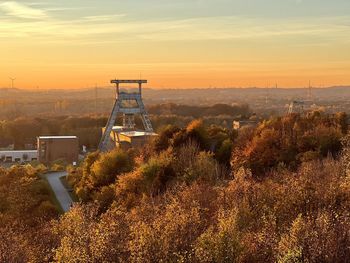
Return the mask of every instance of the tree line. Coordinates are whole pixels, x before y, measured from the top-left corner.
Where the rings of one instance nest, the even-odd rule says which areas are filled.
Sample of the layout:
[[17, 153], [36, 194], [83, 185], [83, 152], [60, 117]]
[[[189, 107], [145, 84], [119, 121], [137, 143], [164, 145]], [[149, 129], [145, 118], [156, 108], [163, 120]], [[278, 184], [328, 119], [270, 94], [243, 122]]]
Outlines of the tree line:
[[[71, 115], [31, 117], [24, 116], [8, 120], [0, 121], [0, 148], [5, 148], [13, 144], [15, 150], [23, 149], [28, 145], [36, 146], [36, 137], [44, 135], [75, 135], [79, 137], [80, 146], [84, 145], [91, 150], [97, 149], [98, 144], [102, 134], [102, 129], [106, 124], [108, 118], [108, 114], [96, 115], [74, 116], [72, 113]], [[240, 105], [232, 106], [228, 105], [200, 106], [191, 106], [171, 104], [153, 105], [149, 109], [154, 127], [157, 131], [170, 124], [175, 124], [180, 127], [184, 127], [198, 117], [202, 117], [206, 124], [214, 124], [230, 128], [234, 119], [244, 118], [250, 114], [249, 106], [245, 105]], [[142, 128], [142, 122], [140, 118], [136, 118], [137, 128]], [[117, 121], [122, 124], [121, 116]]]

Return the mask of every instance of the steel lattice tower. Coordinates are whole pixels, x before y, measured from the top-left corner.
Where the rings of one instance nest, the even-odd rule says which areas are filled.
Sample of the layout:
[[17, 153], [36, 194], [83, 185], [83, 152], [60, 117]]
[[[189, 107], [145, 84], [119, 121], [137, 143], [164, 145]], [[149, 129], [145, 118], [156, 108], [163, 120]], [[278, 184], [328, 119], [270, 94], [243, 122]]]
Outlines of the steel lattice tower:
[[[123, 125], [126, 129], [131, 130], [135, 130], [135, 115], [140, 115], [142, 120], [145, 131], [149, 132], [153, 132], [152, 124], [149, 117], [142, 100], [142, 84], [146, 84], [148, 80], [112, 80], [111, 83], [116, 85], [116, 100], [111, 114], [109, 118], [101, 139], [99, 145], [99, 150], [103, 152], [108, 151], [108, 146], [110, 138], [110, 135], [115, 124], [118, 115], [121, 114], [123, 115]], [[138, 92], [129, 93], [120, 91], [120, 84], [138, 84]], [[125, 105], [131, 105], [133, 102], [135, 106], [129, 107], [125, 107]]]

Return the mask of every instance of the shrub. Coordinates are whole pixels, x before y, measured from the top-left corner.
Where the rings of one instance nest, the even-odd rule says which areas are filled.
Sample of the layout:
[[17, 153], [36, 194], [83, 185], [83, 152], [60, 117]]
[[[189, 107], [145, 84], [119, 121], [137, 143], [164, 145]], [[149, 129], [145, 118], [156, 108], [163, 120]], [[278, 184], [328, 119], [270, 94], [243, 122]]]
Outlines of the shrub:
[[131, 171], [133, 167], [133, 161], [128, 155], [128, 154], [119, 149], [117, 149], [100, 156], [100, 158], [91, 165], [90, 172], [90, 179], [93, 186], [96, 187], [106, 186], [114, 182], [118, 175]]
[[60, 171], [64, 171], [65, 169], [65, 167], [59, 164], [54, 164], [51, 166], [51, 170], [56, 172]]
[[219, 263], [232, 262], [239, 262], [240, 257], [243, 247], [240, 240], [241, 238], [241, 234], [237, 226], [237, 212], [233, 210], [229, 210], [227, 211], [220, 211], [218, 218], [217, 229], [214, 229], [214, 227], [210, 227], [197, 239], [195, 247], [195, 252], [198, 262], [215, 262]]

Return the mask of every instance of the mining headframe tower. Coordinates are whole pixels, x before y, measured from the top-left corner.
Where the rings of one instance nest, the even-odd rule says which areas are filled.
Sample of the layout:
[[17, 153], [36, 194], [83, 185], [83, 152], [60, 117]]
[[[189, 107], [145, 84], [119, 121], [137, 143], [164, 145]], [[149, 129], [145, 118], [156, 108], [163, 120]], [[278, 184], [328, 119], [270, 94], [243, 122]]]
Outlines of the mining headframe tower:
[[[142, 84], [146, 84], [148, 80], [122, 80], [116, 79], [111, 81], [111, 83], [116, 85], [116, 96], [114, 105], [106, 126], [103, 131], [103, 134], [99, 144], [99, 149], [102, 153], [111, 150], [109, 146], [112, 132], [117, 130], [116, 141], [119, 141], [119, 134], [123, 132], [127, 136], [136, 136], [140, 135], [147, 136], [154, 136], [153, 127], [148, 114], [145, 108], [142, 98]], [[122, 90], [121, 84], [138, 84], [138, 88], [137, 91], [130, 92]], [[144, 131], [139, 131], [135, 130], [135, 118], [136, 114], [140, 116], [144, 127]], [[123, 115], [123, 126], [114, 126], [116, 122], [118, 115]]]

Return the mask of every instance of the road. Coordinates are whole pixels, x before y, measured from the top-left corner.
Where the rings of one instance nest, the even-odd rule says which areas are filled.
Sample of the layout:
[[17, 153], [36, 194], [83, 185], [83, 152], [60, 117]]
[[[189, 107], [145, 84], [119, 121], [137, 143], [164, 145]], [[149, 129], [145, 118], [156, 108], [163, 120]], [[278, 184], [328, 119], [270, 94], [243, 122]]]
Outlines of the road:
[[67, 172], [54, 172], [46, 174], [46, 177], [50, 185], [56, 196], [56, 197], [65, 213], [66, 212], [69, 211], [70, 207], [73, 202], [67, 190], [62, 183], [60, 179], [62, 177], [67, 175]]

